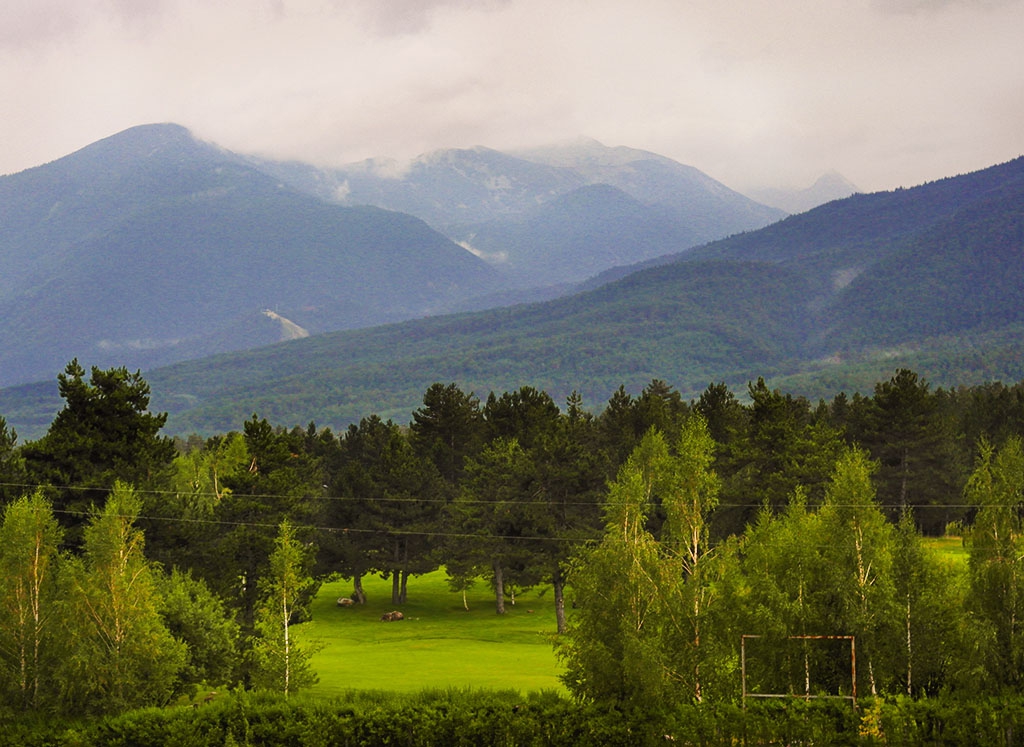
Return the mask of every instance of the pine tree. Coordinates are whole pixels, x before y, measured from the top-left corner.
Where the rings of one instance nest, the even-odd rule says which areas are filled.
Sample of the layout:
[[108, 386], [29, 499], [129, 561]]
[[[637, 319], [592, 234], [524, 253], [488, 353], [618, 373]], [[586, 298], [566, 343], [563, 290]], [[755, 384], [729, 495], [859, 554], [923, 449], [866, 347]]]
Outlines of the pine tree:
[[80, 542], [80, 531], [92, 504], [101, 502], [117, 480], [141, 488], [156, 484], [169, 468], [176, 453], [172, 439], [158, 435], [168, 416], [149, 412], [150, 388], [138, 371], [131, 373], [125, 368], [100, 369], [93, 366], [88, 382], [80, 364], [74, 359], [58, 377], [58, 391], [66, 403], [42, 438], [23, 447], [22, 452], [29, 477], [34, 483], [51, 485], [57, 490], [54, 505], [63, 525], [74, 529], [67, 538], [74, 546]]

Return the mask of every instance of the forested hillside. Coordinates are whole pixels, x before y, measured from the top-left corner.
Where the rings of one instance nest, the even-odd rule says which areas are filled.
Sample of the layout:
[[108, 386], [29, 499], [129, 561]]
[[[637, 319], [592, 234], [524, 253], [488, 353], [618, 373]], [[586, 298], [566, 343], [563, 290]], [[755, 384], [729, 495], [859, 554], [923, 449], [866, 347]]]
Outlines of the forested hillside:
[[450, 304], [503, 288], [492, 268], [411, 216], [372, 208], [331, 205], [287, 187], [229, 153], [194, 139], [186, 130], [169, 124], [130, 129], [45, 166], [0, 178], [0, 382], [7, 385], [48, 378], [75, 355], [98, 365], [151, 366], [224, 351], [249, 348], [287, 339], [276, 322], [261, 313], [269, 309], [312, 333], [378, 324], [437, 312]]
[[[572, 296], [544, 303], [436, 318], [297, 341], [240, 355], [223, 356], [148, 372], [156, 404], [169, 412], [168, 429], [182, 435], [223, 431], [255, 411], [292, 425], [312, 421], [342, 429], [370, 411], [405, 422], [430, 382], [446, 379], [481, 394], [535, 385], [560, 401], [575, 389], [590, 403], [605, 401], [620, 384], [635, 396], [650, 379], [664, 379], [688, 397], [696, 397], [711, 381], [724, 381], [739, 391], [758, 376], [806, 396], [830, 398], [841, 391], [866, 393], [895, 366], [912, 367], [940, 386], [1024, 379], [1022, 340], [1022, 193], [1024, 158], [986, 170], [898, 192], [853, 196], [756, 231], [699, 248]], [[0, 408], [27, 433], [38, 433], [59, 406], [51, 385], [0, 392]]]
[[[712, 384], [691, 402], [657, 379], [635, 397], [620, 389], [592, 416], [575, 394], [561, 407], [546, 393], [528, 386], [480, 398], [454, 384], [429, 385], [406, 427], [370, 414], [338, 434], [315, 425], [285, 429], [257, 413], [227, 433], [175, 442], [159, 434], [165, 415], [150, 412], [148, 383], [123, 369], [85, 371], [73, 361], [58, 379], [64, 407], [40, 440], [24, 444], [0, 421], [0, 498], [3, 502], [0, 655], [8, 708], [100, 714], [165, 701], [206, 681], [287, 693], [315, 681], [307, 653], [289, 630], [303, 619], [320, 580], [338, 573], [351, 582], [353, 604], [364, 600], [362, 579], [373, 573], [390, 578], [395, 608], [416, 592], [416, 576], [444, 567], [453, 589], [486, 579], [499, 616], [514, 591], [549, 585], [555, 601], [559, 652], [566, 688], [583, 700], [670, 711], [680, 702], [735, 703], [741, 694], [737, 657], [742, 633], [762, 636], [746, 674], [751, 691], [851, 694], [852, 674], [834, 646], [793, 643], [792, 635], [856, 636], [858, 693], [971, 697], [1019, 687], [1022, 635], [1012, 622], [1024, 588], [1024, 527], [1011, 506], [1024, 474], [1024, 384], [937, 389], [908, 369], [876, 383], [870, 396], [839, 397], [817, 404], [767, 386], [761, 378], [747, 387], [745, 404], [725, 384]], [[968, 568], [943, 563], [923, 545], [923, 535], [964, 537]], [[105, 648], [111, 625], [121, 632], [116, 657]], [[43, 579], [26, 598], [25, 581]]]
[[[980, 172], [894, 193], [854, 196], [752, 233], [703, 247], [576, 295], [544, 303], [443, 317], [301, 340], [243, 354], [217, 357], [148, 372], [157, 405], [170, 413], [168, 429], [177, 434], [222, 432], [256, 410], [282, 423], [317, 422], [341, 429], [370, 411], [405, 421], [432, 380], [451, 380], [480, 393], [533, 385], [561, 399], [578, 389], [588, 402], [604, 401], [621, 384], [634, 395], [653, 378], [663, 378], [688, 396], [697, 396], [710, 381], [723, 380], [739, 391], [758, 374], [801, 395], [830, 398], [840, 391], [865, 393], [894, 366], [912, 367], [944, 386], [1024, 379], [1023, 339], [1022, 160]], [[60, 405], [52, 383], [0, 390], [0, 409], [28, 438], [40, 434]]]
[[[4, 253], [4, 381], [23, 379], [28, 369], [47, 379], [76, 353], [89, 364], [144, 366], [171, 433], [220, 432], [255, 410], [288, 424], [316, 421], [340, 429], [371, 411], [405, 420], [430, 382], [447, 379], [481, 393], [534, 385], [561, 399], [576, 389], [589, 401], [604, 401], [619, 384], [635, 395], [652, 378], [662, 378], [690, 397], [717, 379], [739, 389], [759, 374], [809, 396], [861, 391], [894, 365], [913, 367], [945, 386], [1024, 377], [1021, 347], [1024, 159], [896, 192], [852, 196], [763, 228], [648, 263], [599, 275], [574, 297], [316, 337], [315, 332], [423, 314], [439, 308], [510, 302], [494, 269], [409, 216], [366, 208], [343, 208], [293, 192], [244, 159], [196, 142], [182, 129], [168, 126], [129, 131], [48, 166], [4, 179]], [[600, 148], [588, 162], [585, 149], [528, 161], [502, 160], [466, 173], [472, 184], [498, 164], [522, 169], [520, 203], [532, 185], [572, 168], [582, 188], [564, 183], [546, 203], [508, 219], [522, 251], [577, 273], [617, 260], [636, 248], [685, 240], [671, 214], [671, 174], [707, 188], [706, 178], [646, 154]], [[0, 407], [27, 438], [37, 436], [59, 407], [51, 383], [1, 391]], [[281, 340], [285, 329], [310, 339], [153, 370], [156, 363]], [[423, 162], [422, 175], [467, 159], [493, 157], [484, 152]], [[590, 248], [594, 265], [555, 250], [578, 240]], [[621, 190], [629, 185], [659, 208]], [[100, 163], [109, 165], [100, 179], [90, 179]]]

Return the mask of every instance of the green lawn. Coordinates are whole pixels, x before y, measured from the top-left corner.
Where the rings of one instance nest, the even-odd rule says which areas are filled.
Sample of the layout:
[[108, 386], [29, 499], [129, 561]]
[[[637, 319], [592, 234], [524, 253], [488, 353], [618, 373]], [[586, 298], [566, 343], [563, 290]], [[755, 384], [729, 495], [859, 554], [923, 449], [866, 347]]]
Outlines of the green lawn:
[[517, 596], [514, 607], [506, 600], [506, 615], [497, 616], [490, 587], [481, 582], [468, 593], [469, 611], [464, 610], [461, 593], [449, 592], [443, 570], [408, 581], [408, 602], [400, 608], [406, 618], [398, 622], [380, 622], [381, 614], [396, 608], [390, 603], [392, 583], [374, 577], [363, 580], [369, 601], [365, 606], [337, 607], [336, 598], [350, 594], [351, 583], [343, 580], [324, 584], [312, 605], [313, 621], [296, 627], [300, 641], [321, 647], [311, 662], [321, 681], [310, 692], [329, 696], [351, 689], [402, 691], [457, 688], [514, 689], [522, 692], [563, 689], [557, 678], [560, 668], [554, 656], [551, 643], [556, 627], [553, 596], [548, 588]]
[[954, 567], [962, 570], [966, 569], [968, 561], [968, 552], [961, 537], [952, 536], [925, 538], [925, 546], [937, 553], [940, 557], [944, 559]]
[[[314, 620], [296, 627], [297, 637], [307, 645], [320, 646], [312, 661], [321, 682], [309, 691], [313, 694], [332, 695], [351, 690], [417, 691], [427, 689], [510, 689], [522, 692], [565, 689], [557, 678], [561, 669], [551, 649], [556, 627], [553, 596], [547, 587], [518, 596], [514, 606], [507, 600], [505, 616], [495, 615], [494, 600], [489, 585], [481, 581], [468, 593], [469, 611], [464, 610], [461, 595], [448, 590], [443, 570], [409, 580], [408, 602], [401, 607], [405, 620], [381, 623], [380, 616], [391, 609], [391, 582], [373, 577], [364, 580], [368, 604], [349, 608], [337, 607], [336, 598], [350, 594], [351, 584], [347, 581], [325, 582], [312, 606]], [[956, 568], [966, 569], [967, 555], [960, 538], [928, 538], [925, 544]]]

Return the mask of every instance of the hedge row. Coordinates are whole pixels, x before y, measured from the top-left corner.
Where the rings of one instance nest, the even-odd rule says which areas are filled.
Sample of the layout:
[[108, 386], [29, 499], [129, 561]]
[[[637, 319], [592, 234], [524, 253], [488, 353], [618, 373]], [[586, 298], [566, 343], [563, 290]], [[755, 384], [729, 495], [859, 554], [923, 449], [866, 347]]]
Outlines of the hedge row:
[[877, 700], [863, 703], [857, 710], [847, 703], [834, 701], [759, 701], [745, 711], [735, 704], [684, 706], [670, 713], [625, 713], [614, 708], [575, 704], [552, 692], [524, 697], [514, 692], [474, 692], [454, 691], [411, 696], [379, 693], [354, 693], [336, 700], [285, 699], [267, 694], [240, 693], [200, 706], [141, 710], [98, 719], [59, 722], [8, 717], [0, 719], [0, 744], [33, 747], [83, 747], [92, 745], [138, 747], [172, 744], [189, 747], [246, 745], [304, 747], [399, 745], [413, 747], [499, 745], [726, 745], [877, 745], [1014, 745], [1024, 736], [1024, 696], [1014, 694], [1001, 698], [966, 701], [954, 698]]

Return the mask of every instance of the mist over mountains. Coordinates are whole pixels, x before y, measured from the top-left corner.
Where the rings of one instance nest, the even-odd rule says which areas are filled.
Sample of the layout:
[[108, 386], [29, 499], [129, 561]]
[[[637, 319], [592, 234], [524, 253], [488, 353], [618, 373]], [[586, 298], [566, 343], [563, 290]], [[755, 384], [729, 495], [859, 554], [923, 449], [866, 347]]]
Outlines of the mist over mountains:
[[229, 153], [193, 139], [182, 127], [160, 125], [131, 129], [50, 164], [0, 179], [0, 315], [0, 383], [9, 384], [48, 376], [74, 355], [96, 365], [149, 366], [226, 350], [240, 349], [282, 340], [280, 324], [262, 313], [267, 309], [312, 332], [364, 326], [436, 312], [450, 303], [501, 287], [495, 271], [412, 216], [372, 208], [334, 206], [293, 190]]
[[[43, 381], [0, 391], [0, 412], [25, 435], [46, 426], [58, 406], [54, 376], [74, 354], [88, 364], [146, 367], [156, 408], [171, 412], [168, 431], [211, 433], [235, 428], [255, 411], [280, 424], [345, 425], [373, 412], [405, 422], [431, 382], [453, 381], [480, 394], [536, 385], [558, 399], [578, 390], [590, 406], [600, 405], [620, 384], [635, 392], [657, 377], [693, 397], [714, 380], [738, 388], [759, 375], [811, 396], [858, 390], [906, 364], [939, 386], [1024, 378], [1024, 158], [905, 190], [849, 196], [753, 230], [741, 227], [776, 215], [697, 172], [649, 154], [584, 142], [516, 156], [483, 149], [439, 152], [386, 177], [378, 163], [332, 173], [299, 164], [267, 164], [194, 141], [181, 127], [157, 126], [130, 130], [47, 166], [0, 179], [0, 309], [4, 314], [0, 360], [4, 382]], [[683, 221], [687, 202], [659, 179], [667, 173], [703, 190], [704, 220]], [[716, 210], [731, 221], [728, 238], [696, 245]], [[425, 216], [347, 202], [375, 191], [377, 202], [402, 199]], [[478, 311], [419, 318], [459, 307]]]
[[51, 163], [0, 179], [0, 386], [47, 378], [73, 356], [99, 366], [151, 367], [225, 351], [247, 349], [294, 337], [294, 327], [314, 333], [371, 326], [450, 311], [553, 297], [571, 290], [571, 284], [611, 267], [685, 249], [708, 239], [770, 222], [782, 215], [735, 193], [695, 170], [649, 153], [607, 148], [596, 143], [548, 152], [544, 163], [488, 150], [444, 151], [424, 156], [402, 173], [373, 162], [334, 173], [299, 164], [275, 163], [238, 155], [194, 138], [177, 125], [147, 125], [124, 131]]
[[320, 169], [306, 164], [257, 163], [295, 188], [339, 204], [366, 204], [413, 214], [500, 270], [511, 288], [532, 288], [543, 278], [547, 284], [579, 282], [615, 265], [628, 265], [739, 232], [759, 228], [785, 216], [784, 211], [756, 203], [696, 169], [646, 151], [622, 147], [609, 147], [590, 139], [508, 154], [483, 147], [434, 151], [405, 164], [382, 160], [370, 160], [338, 169]]
[[848, 197], [861, 191], [838, 172], [832, 171], [822, 175], [811, 185], [805, 189], [765, 188], [746, 191], [750, 197], [760, 203], [778, 208], [792, 214], [804, 212], [831, 201]]

